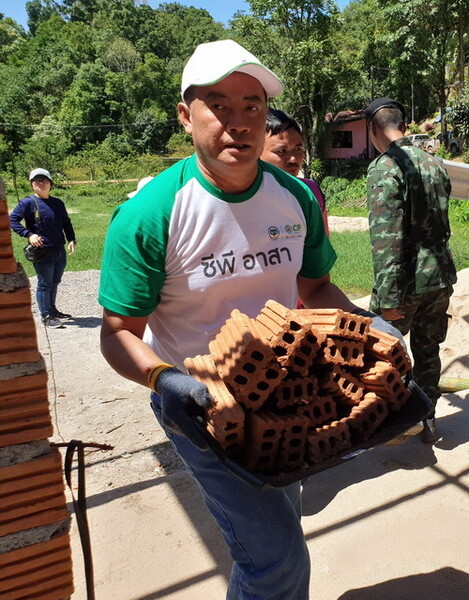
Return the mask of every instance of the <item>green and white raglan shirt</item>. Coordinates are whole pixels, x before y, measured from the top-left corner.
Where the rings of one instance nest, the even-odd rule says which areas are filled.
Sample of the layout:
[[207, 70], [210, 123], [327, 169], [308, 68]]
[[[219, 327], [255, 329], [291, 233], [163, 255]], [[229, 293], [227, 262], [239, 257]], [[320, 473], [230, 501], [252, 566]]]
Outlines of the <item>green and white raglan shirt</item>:
[[301, 182], [272, 165], [259, 161], [258, 176], [249, 190], [241, 194], [226, 194], [209, 183], [200, 172], [195, 154], [163, 172], [149, 183], [135, 196], [116, 208], [107, 234], [102, 266], [99, 302], [104, 308], [124, 316], [150, 316], [143, 340], [164, 360], [182, 368], [185, 357], [208, 353], [208, 345], [235, 308], [254, 318], [268, 299], [273, 299], [290, 308], [296, 307], [298, 292], [296, 279], [298, 274], [307, 278], [318, 278], [328, 274], [335, 261], [336, 255], [325, 233], [320, 208], [311, 191]]

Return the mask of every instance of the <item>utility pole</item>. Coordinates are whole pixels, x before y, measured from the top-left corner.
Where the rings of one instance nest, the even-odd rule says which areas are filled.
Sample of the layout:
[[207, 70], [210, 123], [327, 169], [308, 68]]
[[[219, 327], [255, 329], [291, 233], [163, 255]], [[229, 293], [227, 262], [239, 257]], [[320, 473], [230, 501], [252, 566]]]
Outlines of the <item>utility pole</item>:
[[414, 85], [412, 81], [411, 86], [411, 121], [413, 124], [414, 120]]

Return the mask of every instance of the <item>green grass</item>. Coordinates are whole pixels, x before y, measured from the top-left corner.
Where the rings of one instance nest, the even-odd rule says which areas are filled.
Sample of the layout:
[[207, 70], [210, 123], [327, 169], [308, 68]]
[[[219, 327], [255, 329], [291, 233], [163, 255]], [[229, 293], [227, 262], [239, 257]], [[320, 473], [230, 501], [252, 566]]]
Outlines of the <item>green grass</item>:
[[[85, 185], [54, 189], [54, 194], [64, 200], [69, 211], [77, 235], [77, 249], [75, 254], [69, 257], [67, 270], [74, 271], [93, 269], [100, 269], [104, 239], [111, 215], [115, 207], [126, 199], [126, 194], [135, 188], [135, 183], [115, 184], [98, 183], [91, 185]], [[331, 233], [331, 239], [339, 258], [331, 272], [332, 280], [352, 297], [358, 297], [369, 294], [372, 286], [373, 279], [369, 236], [366, 232]], [[457, 270], [469, 267], [469, 202], [451, 200], [450, 217], [452, 231], [451, 246]], [[331, 207], [330, 213], [335, 216], [367, 216], [367, 210], [362, 206], [348, 202], [347, 206], [339, 205]], [[27, 242], [23, 239], [12, 233], [15, 256], [24, 266], [28, 276], [33, 276], [35, 272], [31, 264], [24, 259], [22, 248]], [[10, 209], [14, 206], [16, 201], [10, 188], [8, 198]], [[29, 190], [24, 188], [22, 197], [28, 194]]]

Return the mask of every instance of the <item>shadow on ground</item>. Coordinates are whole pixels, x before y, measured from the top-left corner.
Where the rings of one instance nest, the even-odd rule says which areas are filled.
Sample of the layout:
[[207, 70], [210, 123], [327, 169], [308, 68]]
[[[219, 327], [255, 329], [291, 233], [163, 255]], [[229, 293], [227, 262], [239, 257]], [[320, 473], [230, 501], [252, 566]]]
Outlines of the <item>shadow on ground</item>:
[[469, 583], [469, 574], [450, 567], [446, 567], [436, 571], [394, 579], [368, 587], [348, 591], [340, 596], [337, 600], [408, 600], [416, 598], [424, 600], [462, 600], [468, 597]]

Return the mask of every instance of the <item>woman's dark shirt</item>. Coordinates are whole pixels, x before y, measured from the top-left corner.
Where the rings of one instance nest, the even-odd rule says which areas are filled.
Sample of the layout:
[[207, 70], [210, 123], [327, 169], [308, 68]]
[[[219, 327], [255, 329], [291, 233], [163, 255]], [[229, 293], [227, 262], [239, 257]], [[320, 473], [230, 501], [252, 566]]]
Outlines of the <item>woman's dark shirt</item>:
[[[27, 238], [33, 234], [37, 234], [42, 237], [45, 246], [60, 247], [64, 246], [66, 237], [68, 242], [75, 241], [75, 233], [64, 203], [59, 199], [51, 196], [46, 199], [42, 199], [36, 196], [32, 195], [21, 200], [13, 210], [10, 216], [11, 227], [14, 232], [23, 237]], [[38, 204], [40, 216], [40, 223], [38, 227], [35, 221], [35, 212], [36, 208], [34, 198]], [[24, 225], [20, 222], [24, 220]]]

